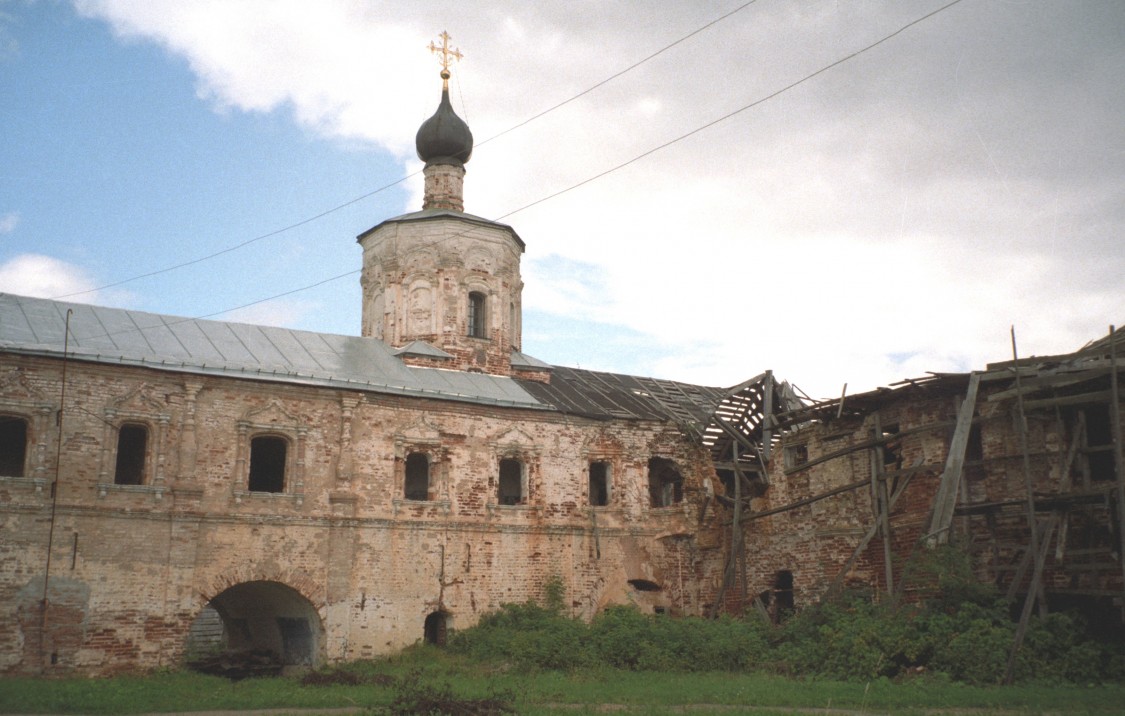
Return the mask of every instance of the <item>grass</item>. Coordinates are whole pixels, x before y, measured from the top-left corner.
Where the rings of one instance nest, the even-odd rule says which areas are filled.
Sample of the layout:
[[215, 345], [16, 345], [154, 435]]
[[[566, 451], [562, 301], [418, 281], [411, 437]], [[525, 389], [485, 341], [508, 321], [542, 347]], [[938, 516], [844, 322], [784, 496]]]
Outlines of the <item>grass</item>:
[[793, 679], [764, 674], [634, 672], [604, 669], [520, 673], [503, 665], [484, 665], [431, 648], [416, 648], [386, 660], [356, 663], [340, 667], [363, 678], [363, 685], [302, 686], [299, 678], [250, 679], [238, 682], [186, 672], [166, 672], [108, 679], [0, 679], [0, 713], [111, 714], [212, 710], [371, 708], [373, 713], [386, 713], [397, 692], [396, 684], [373, 684], [372, 677], [403, 679], [418, 671], [424, 684], [448, 684], [460, 698], [482, 698], [497, 690], [514, 693], [520, 715], [596, 713], [603, 704], [621, 705], [623, 713], [683, 713], [680, 706], [692, 705], [691, 714], [722, 713], [785, 713], [785, 709], [832, 708], [856, 712], [931, 713], [936, 709], [957, 712], [1096, 714], [1119, 714], [1125, 701], [1125, 685], [1077, 686], [1034, 684], [1011, 687], [970, 686], [925, 676], [895, 683], [884, 678], [865, 683]]

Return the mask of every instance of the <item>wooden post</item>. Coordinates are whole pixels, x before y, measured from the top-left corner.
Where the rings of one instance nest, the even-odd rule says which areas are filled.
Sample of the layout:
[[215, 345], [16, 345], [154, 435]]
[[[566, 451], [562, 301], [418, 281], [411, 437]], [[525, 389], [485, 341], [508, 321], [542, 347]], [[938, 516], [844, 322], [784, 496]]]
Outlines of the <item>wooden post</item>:
[[[1026, 499], [1026, 517], [1028, 525], [1030, 538], [1030, 551], [1032, 555], [1039, 555], [1039, 549], [1035, 513], [1034, 495], [1031, 474], [1026, 417], [1021, 382], [1020, 370], [1014, 326], [1010, 330], [1017, 397], [1018, 425], [1019, 431]], [[1037, 585], [1033, 584], [1034, 589], [1029, 595], [1038, 590]]]
[[761, 458], [764, 470], [771, 458], [772, 442], [772, 432], [770, 427], [771, 423], [773, 408], [774, 378], [771, 370], [766, 370], [764, 384], [761, 450]]
[[1118, 527], [1120, 546], [1118, 553], [1118, 557], [1121, 563], [1123, 582], [1123, 594], [1125, 594], [1125, 459], [1123, 459], [1120, 407], [1118, 387], [1118, 378], [1115, 329], [1111, 324], [1109, 328], [1110, 334], [1110, 366], [1111, 374], [1110, 407], [1114, 461], [1116, 476]]
[[718, 616], [725, 593], [730, 586], [734, 579], [738, 556], [741, 546], [741, 527], [742, 493], [741, 486], [743, 474], [738, 465], [738, 441], [732, 441], [732, 465], [735, 475], [735, 485], [734, 508], [730, 544], [730, 549], [721, 584], [712, 607], [710, 617], [714, 618]]
[[[881, 479], [884, 457], [884, 448], [881, 443], [876, 445], [871, 454], [871, 479], [876, 519], [879, 526], [883, 542], [885, 587], [887, 594], [893, 596], [894, 592], [891, 534], [890, 530], [888, 501], [885, 482]], [[882, 437], [881, 423], [878, 411], [873, 414], [873, 423], [874, 436], [877, 441]]]
[[934, 501], [935, 508], [932, 521], [929, 526], [927, 544], [931, 547], [947, 542], [959, 492], [966, 449], [972, 425], [977, 393], [981, 375], [975, 372], [970, 375], [966, 396], [960, 407], [955, 430], [950, 445], [945, 466]]
[[[878, 532], [880, 527], [881, 518], [877, 518], [876, 522], [871, 526], [857, 545], [852, 554], [839, 571], [826, 591], [825, 596], [831, 595], [841, 584], [847, 573], [863, 551]], [[893, 508], [896, 502], [905, 491], [915, 473], [907, 472], [905, 477], [891, 496], [889, 502], [889, 508]]]
[[[1035, 552], [1035, 564], [1031, 582], [1024, 603], [1011, 652], [1007, 664], [1004, 683], [1009, 684], [1013, 683], [1016, 658], [1023, 642], [1027, 629], [1033, 604], [1036, 600], [1036, 593], [1040, 591], [1043, 568], [1047, 550], [1057, 519], [1057, 515], [1052, 515], [1045, 523], [1043, 527], [1044, 531], [1043, 549]], [[1032, 527], [1033, 532], [1037, 532], [1036, 526]]]

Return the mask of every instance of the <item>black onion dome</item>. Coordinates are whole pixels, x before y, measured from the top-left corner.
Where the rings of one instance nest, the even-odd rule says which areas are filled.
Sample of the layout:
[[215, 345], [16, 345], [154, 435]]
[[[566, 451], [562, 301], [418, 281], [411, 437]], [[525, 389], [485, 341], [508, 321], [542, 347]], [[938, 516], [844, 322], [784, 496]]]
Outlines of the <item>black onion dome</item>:
[[473, 147], [473, 136], [468, 126], [454, 111], [450, 103], [447, 88], [443, 88], [441, 101], [435, 114], [422, 124], [416, 135], [416, 148], [419, 158], [428, 164], [462, 164], [470, 159]]

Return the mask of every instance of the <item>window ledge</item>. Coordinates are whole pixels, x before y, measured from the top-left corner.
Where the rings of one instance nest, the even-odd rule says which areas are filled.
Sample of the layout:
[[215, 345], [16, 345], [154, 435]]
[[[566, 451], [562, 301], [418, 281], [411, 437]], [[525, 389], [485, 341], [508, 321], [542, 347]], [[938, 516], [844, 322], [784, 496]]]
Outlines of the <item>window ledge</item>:
[[167, 488], [162, 485], [157, 486], [151, 485], [120, 485], [113, 483], [97, 483], [98, 498], [105, 498], [109, 492], [119, 493], [150, 494], [158, 501], [163, 500], [163, 494]]
[[296, 505], [302, 505], [304, 498], [303, 493], [267, 492], [240, 490], [231, 490], [236, 504], [240, 504], [245, 500], [259, 501], [292, 502]]
[[523, 513], [537, 511], [535, 506], [527, 503], [523, 503], [514, 505], [507, 505], [496, 503], [487, 503], [486, 508], [490, 515], [495, 512], [506, 513]]
[[584, 507], [586, 514], [598, 517], [618, 517], [626, 514], [626, 510], [623, 506], [615, 505], [596, 506], [588, 505]]
[[448, 500], [411, 500], [403, 498], [394, 498], [392, 501], [393, 510], [396, 516], [401, 509], [409, 507], [435, 507], [440, 509], [444, 514], [448, 514], [451, 510], [451, 502]]
[[688, 509], [687, 505], [688, 505], [687, 501], [682, 501], [682, 502], [667, 506], [660, 507], [650, 506], [648, 511], [652, 514], [657, 515], [663, 515], [686, 514]]
[[32, 489], [37, 493], [42, 493], [49, 483], [46, 479], [42, 478], [12, 477], [14, 476], [0, 476], [0, 484], [15, 487], [27, 489]]

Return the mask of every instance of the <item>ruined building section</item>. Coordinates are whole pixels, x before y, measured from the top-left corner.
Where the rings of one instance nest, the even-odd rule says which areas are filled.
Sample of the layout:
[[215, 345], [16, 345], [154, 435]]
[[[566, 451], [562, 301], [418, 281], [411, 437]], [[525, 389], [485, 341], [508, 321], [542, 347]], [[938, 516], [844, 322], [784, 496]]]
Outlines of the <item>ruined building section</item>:
[[910, 598], [902, 573], [911, 556], [921, 549], [951, 541], [968, 548], [981, 579], [995, 584], [1018, 604], [1045, 610], [1077, 608], [1106, 629], [1119, 629], [1125, 600], [1122, 555], [1125, 551], [1125, 472], [1122, 468], [1119, 377], [1122, 371], [1118, 358], [1125, 336], [1119, 331], [1072, 354], [999, 363], [970, 374], [936, 374], [867, 393], [776, 412], [763, 423], [773, 429], [774, 454], [765, 473], [769, 488], [745, 495], [740, 531], [745, 544], [727, 548], [730, 554], [749, 551], [747, 585], [734, 603], [727, 594], [727, 609], [763, 608], [776, 618], [780, 612], [814, 602], [842, 588], [859, 587], [887, 597]]

